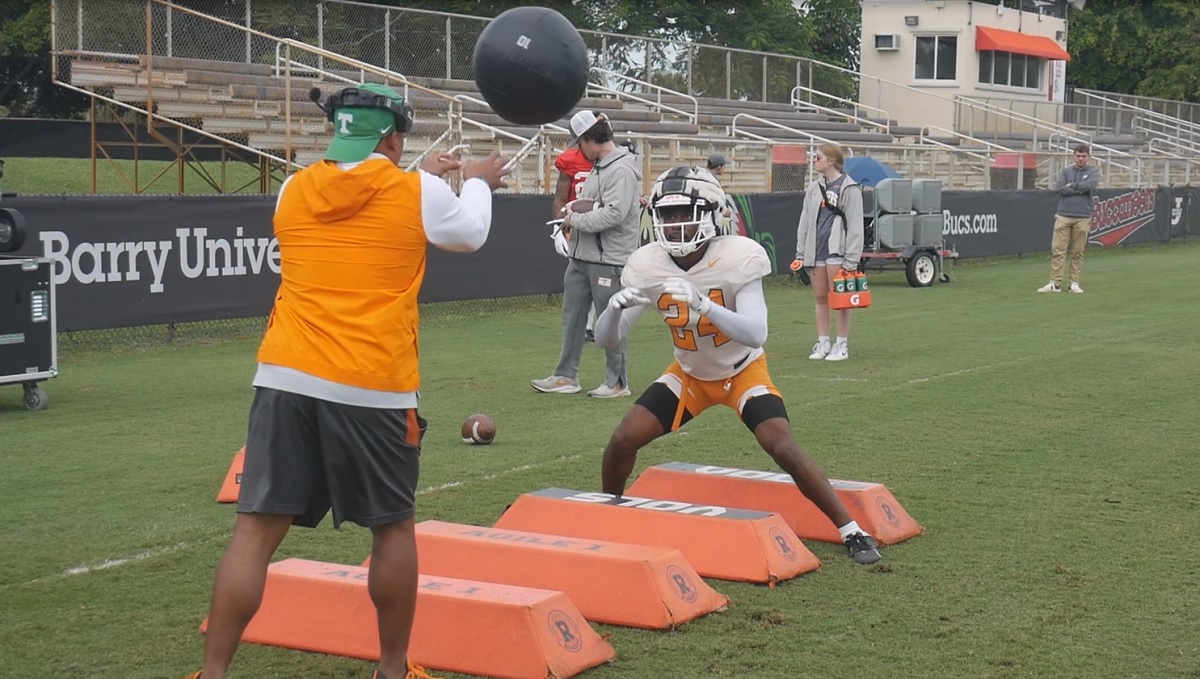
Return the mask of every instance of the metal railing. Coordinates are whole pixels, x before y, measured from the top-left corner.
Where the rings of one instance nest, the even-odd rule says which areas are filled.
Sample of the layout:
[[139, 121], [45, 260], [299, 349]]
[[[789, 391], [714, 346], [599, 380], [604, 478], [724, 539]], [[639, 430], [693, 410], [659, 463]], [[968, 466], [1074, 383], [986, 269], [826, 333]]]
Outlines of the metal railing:
[[[280, 38], [294, 39], [410, 77], [455, 80], [472, 80], [474, 44], [490, 18], [419, 9], [392, 7], [345, 0], [289, 3], [269, 0], [176, 0], [175, 6], [199, 9], [233, 24]], [[788, 104], [792, 88], [800, 84], [849, 97], [858, 87], [838, 73], [827, 78], [819, 62], [796, 56], [586, 30], [579, 31], [589, 49], [591, 65], [690, 95]], [[97, 7], [131, 3], [127, 0], [56, 0], [71, 4], [67, 43], [81, 44], [97, 34], [91, 28], [104, 22], [91, 20]], [[246, 33], [213, 48], [211, 58], [256, 63], [257, 39]], [[164, 24], [164, 56], [183, 56], [196, 36], [172, 22], [172, 12], [166, 13]]]
[[[792, 91], [791, 98], [791, 104], [798, 110], [812, 110], [830, 116], [843, 118], [855, 124], [878, 128], [882, 133], [890, 134], [890, 117], [885, 110], [833, 95], [819, 92], [798, 84]], [[826, 98], [850, 108], [851, 112], [818, 104], [811, 101], [806, 101], [799, 96], [801, 92]], [[858, 114], [859, 109], [863, 109], [877, 113], [883, 122], [879, 122]]]
[[[598, 67], [590, 67], [590, 73], [601, 74], [606, 79], [613, 79], [627, 83], [632, 83], [652, 90], [656, 96], [653, 100], [625, 91], [588, 80], [587, 91], [586, 97], [595, 91], [599, 91], [623, 100], [636, 101], [657, 110], [661, 115], [664, 111], [673, 113], [687, 119], [690, 124], [697, 124], [699, 107], [696, 97], [634, 78], [623, 74]], [[691, 102], [691, 112], [670, 105], [663, 102], [663, 94]]]
[[[281, 165], [289, 174], [292, 169], [301, 169], [299, 165], [289, 160], [235, 141], [230, 140], [196, 127], [180, 122], [116, 99], [60, 81], [56, 81], [57, 85], [87, 96], [115, 107], [146, 116], [151, 119], [211, 140], [261, 159]], [[95, 163], [95, 146], [93, 146], [92, 192], [96, 191]], [[169, 165], [159, 173], [160, 177], [169, 170]], [[135, 185], [133, 191], [138, 192]], [[154, 179], [146, 184], [152, 184]]]
[[1082, 101], [1071, 105], [1085, 110], [1098, 112], [1102, 121], [1112, 118], [1116, 120], [1118, 129], [1123, 127], [1119, 122], [1127, 119], [1129, 133], [1150, 139], [1164, 139], [1172, 141], [1178, 146], [1189, 148], [1193, 153], [1200, 149], [1200, 124], [1130, 104], [1124, 101], [1084, 90], [1076, 90], [1074, 96]]
[[[793, 99], [826, 106], [826, 101], [857, 101], [863, 106], [882, 111], [882, 90], [920, 101], [919, 109], [933, 107], [952, 111], [952, 101], [938, 95], [863, 74], [843, 67], [797, 56], [586, 30], [581, 30], [592, 66], [625, 76], [620, 82], [606, 85], [612, 90], [636, 93], [646, 99], [656, 98], [655, 86], [696, 98], [702, 97], [793, 104]], [[320, 0], [316, 5], [265, 0], [175, 0], [205, 6], [228, 21], [268, 34], [300, 41], [413, 78], [468, 81], [473, 78], [473, 46], [490, 18], [407, 8], [386, 7], [347, 0]], [[207, 58], [255, 62], [256, 45], [246, 34], [226, 43], [210, 44]], [[167, 52], [178, 55], [179, 49], [188, 49], [186, 32], [167, 28]], [[86, 18], [79, 19], [79, 35], [86, 36]], [[121, 0], [89, 0], [89, 12], [94, 4]]]
[[[509, 139], [518, 142], [520, 148], [510, 162], [514, 189], [544, 190], [544, 162], [538, 162], [531, 176], [536, 186], [526, 186], [526, 170], [519, 164], [544, 144], [544, 137], [527, 138], [463, 116], [459, 99], [412, 81], [405, 75], [295, 39], [279, 37], [166, 0], [148, 0], [136, 3], [125, 0], [90, 0], [86, 3], [54, 0], [52, 34], [55, 44], [54, 77], [61, 85], [96, 97], [95, 90], [69, 83], [70, 64], [58, 60], [85, 55], [114, 68], [121, 62], [144, 74], [143, 106], [124, 104], [122, 110], [137, 111], [154, 121], [177, 126], [270, 161], [285, 162], [288, 168], [299, 167], [294, 140], [301, 138], [296, 126], [307, 129], [307, 120], [316, 120], [315, 116], [297, 116], [293, 104], [314, 85], [328, 83], [381, 82], [402, 91], [408, 99], [418, 94], [446, 119], [445, 129], [434, 129], [431, 142], [414, 156], [406, 154], [407, 165], [411, 170], [442, 145], [462, 149], [463, 124], [489, 133], [493, 139]], [[156, 113], [157, 89], [165, 91], [157, 59], [168, 65], [167, 73], [204, 66], [190, 62], [177, 66], [179, 58], [245, 64], [243, 75], [231, 70], [230, 83], [237, 83], [242, 76], [272, 75], [277, 80], [265, 88], [283, 92], [277, 106], [255, 111], [261, 126], [275, 127], [269, 120], [278, 115], [280, 131], [269, 135], [282, 140], [281, 157], [240, 141], [232, 123], [222, 125], [220, 133], [203, 130], [204, 122], [188, 125]], [[74, 28], [73, 33], [62, 46], [63, 29]], [[185, 81], [172, 82], [172, 89], [186, 86]], [[305, 133], [304, 138], [310, 145], [314, 137]], [[64, 25], [63, 17], [72, 19], [71, 25]], [[246, 103], [258, 103], [252, 95]], [[139, 25], [137, 32], [127, 27]]]
[[990, 156], [978, 153], [968, 148], [958, 147], [933, 138], [928, 132], [933, 131], [973, 144], [982, 144], [986, 151], [1009, 153], [1016, 152], [1015, 149], [984, 140], [980, 140], [961, 133], [934, 125], [926, 125], [921, 128], [920, 135], [921, 144], [932, 144], [951, 149], [957, 148], [967, 155], [982, 161], [990, 161]]
[[[1141, 110], [1150, 111], [1169, 117], [1200, 125], [1200, 103], [1180, 101], [1148, 96], [1108, 92], [1079, 88], [1075, 88], [1072, 96], [1088, 95], [1118, 102]], [[1065, 108], [1069, 113], [1072, 107], [1069, 103]]]
[[[1069, 151], [1070, 144], [1086, 143], [1091, 146], [1093, 156], [1097, 156], [1096, 151], [1100, 151], [1110, 159], [1114, 157], [1136, 159], [1134, 154], [1094, 142], [1091, 136], [1065, 126], [1051, 123], [1028, 115], [1013, 111], [963, 95], [956, 95], [954, 98], [957, 104], [969, 111], [981, 111], [987, 114], [999, 115], [1028, 126], [1032, 132], [1032, 140], [1035, 148], [1038, 144], [1038, 132], [1048, 133], [1045, 142], [1047, 149]], [[1127, 170], [1132, 170], [1127, 166], [1117, 165]]]
[[[294, 72], [307, 73], [324, 81], [340, 82], [349, 86], [365, 81], [367, 71], [363, 71], [358, 79], [328, 71], [288, 58], [285, 53], [289, 51], [288, 46], [281, 42], [277, 45], [275, 67], [278, 76], [290, 79]], [[461, 127], [455, 127], [456, 119], [452, 112], [448, 114], [448, 127], [426, 145], [424, 149], [411, 159], [406, 169], [410, 171], [415, 170], [433, 150], [457, 136], [461, 136]], [[408, 98], [408, 84], [406, 81], [403, 88], [403, 97]], [[289, 121], [286, 128], [290, 130], [292, 126]], [[290, 110], [284, 117], [290, 119]]]
[[[978, 102], [992, 110], [1005, 110], [1027, 118], [1033, 118], [1052, 125], [1062, 126], [1062, 110], [1063, 104], [1043, 99], [1035, 99], [1008, 97], [981, 96], [979, 93], [967, 95], [961, 95], [974, 102]], [[1003, 119], [1011, 124], [1019, 123], [1021, 119], [1011, 117]], [[985, 127], [988, 131], [994, 128]]]
[[[427, 84], [430, 98], [448, 97], [431, 78], [471, 80], [471, 48], [488, 19], [331, 0], [310, 4], [269, 2], [265, 0], [142, 0], [54, 0], [52, 30], [57, 78], [72, 53], [111, 59], [136, 59], [138, 55], [236, 62], [264, 67], [291, 65], [291, 77], [278, 80], [312, 84], [314, 69], [341, 75], [364, 72], [364, 64], [383, 73], [399, 88]], [[611, 88], [649, 101], [675, 105], [681, 116], [698, 115], [703, 96], [792, 104], [793, 99], [828, 107], [830, 101], [857, 102], [862, 110], [879, 110], [884, 92], [915, 97], [909, 109], [953, 110], [953, 99], [827, 64], [797, 57], [584, 31], [594, 67], [623, 76]], [[794, 137], [802, 143], [823, 143], [827, 138], [746, 113], [735, 117], [728, 136], [645, 136], [647, 169], [662, 162], [701, 161], [701, 148], [768, 147]], [[969, 160], [960, 179], [970, 187], [987, 180], [973, 151], [894, 142], [888, 144], [842, 143], [847, 152], [899, 158], [913, 171]], [[1186, 157], [1165, 157], [1152, 173], [1127, 162], [1129, 183], [1168, 177], [1170, 182], [1191, 172]], [[769, 163], [756, 156], [737, 172], [744, 178], [770, 172]], [[442, 143], [461, 148], [461, 127], [448, 124]], [[542, 135], [558, 143], [567, 133], [559, 126], [544, 126]], [[681, 154], [650, 157], [650, 149], [683, 148]], [[461, 114], [461, 98], [445, 104], [446, 115]], [[1036, 150], [1045, 165], [1067, 159]], [[287, 60], [275, 62], [276, 46], [288, 45]], [[150, 5], [154, 32], [146, 34], [145, 6]], [[540, 158], [539, 168], [550, 166], [531, 146], [524, 154]], [[974, 144], [987, 148], [987, 142], [959, 129]], [[1135, 155], [1149, 164], [1161, 160], [1149, 153]], [[1067, 129], [1066, 134], [1085, 140], [1088, 136]], [[494, 133], [497, 143], [516, 140]], [[1113, 157], [1123, 161], [1133, 155], [1121, 152]], [[156, 79], [149, 84], [151, 91], [163, 87]], [[989, 115], [1000, 116], [1007, 112], [988, 110]], [[201, 13], [200, 6], [217, 16]]]
[[[738, 127], [738, 121], [744, 119], [766, 126], [773, 127], [801, 137], [812, 143], [822, 143], [837, 144], [830, 139], [812, 133], [787, 126], [780, 123], [745, 113], [739, 113], [733, 117], [730, 127], [730, 134], [735, 137], [742, 136], [768, 142], [780, 142], [780, 139], [763, 136]], [[853, 150], [847, 149], [847, 155], [853, 155]]]
[[[1032, 118], [998, 107], [973, 107], [969, 101], [959, 101], [963, 95], [948, 96], [867, 74], [859, 73], [836, 65], [814, 62], [808, 66], [812, 69], [808, 89], [815, 92], [812, 96], [835, 97], [834, 93], [818, 93], [812, 84], [818, 81], [829, 82], [856, 82], [855, 92], [860, 105], [883, 111], [885, 101], [904, 102], [903, 108], [910, 111], [945, 112], [946, 121], [952, 125], [956, 132], [981, 145], [987, 141], [977, 136], [992, 131], [992, 126], [962, 115], [963, 110], [978, 110], [981, 118], [994, 118], [1000, 120], [1011, 129]], [[927, 123], [923, 121], [913, 124], [919, 126]], [[1036, 120], [1040, 124], [1050, 124], [1040, 120]], [[818, 78], [817, 72], [826, 74]]]
[[[541, 149], [544, 144], [542, 133], [531, 137], [524, 137], [504, 129], [469, 118], [464, 115], [459, 120], [460, 125], [464, 124], [489, 133], [493, 140], [498, 137], [511, 140], [521, 144], [518, 151], [507, 161], [506, 166], [510, 171], [515, 168], [534, 150]], [[464, 100], [479, 101], [466, 95], [458, 95], [455, 97]], [[469, 144], [465, 146], [469, 149]]]

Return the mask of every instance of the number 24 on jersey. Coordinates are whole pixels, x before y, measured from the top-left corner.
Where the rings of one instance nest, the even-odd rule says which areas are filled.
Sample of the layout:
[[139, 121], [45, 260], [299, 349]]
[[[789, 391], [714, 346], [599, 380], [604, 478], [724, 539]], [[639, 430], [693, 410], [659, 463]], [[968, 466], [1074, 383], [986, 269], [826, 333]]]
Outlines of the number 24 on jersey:
[[[664, 293], [657, 299], [657, 308], [663, 313], [666, 323], [672, 330], [672, 337], [676, 348], [686, 351], [699, 351], [698, 338], [712, 337], [713, 346], [718, 347], [730, 341], [707, 317], [700, 315], [682, 302], [676, 300]], [[723, 290], [717, 288], [708, 291], [708, 296], [715, 305], [725, 306]], [[693, 313], [699, 317], [694, 330], [690, 327]]]

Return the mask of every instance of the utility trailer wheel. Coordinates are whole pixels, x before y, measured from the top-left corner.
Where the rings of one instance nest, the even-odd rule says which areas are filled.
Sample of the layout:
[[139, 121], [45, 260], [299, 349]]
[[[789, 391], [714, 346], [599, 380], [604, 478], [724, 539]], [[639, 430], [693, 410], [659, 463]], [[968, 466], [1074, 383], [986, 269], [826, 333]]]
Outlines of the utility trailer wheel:
[[919, 251], [906, 261], [906, 278], [911, 287], [929, 287], [933, 283], [936, 276], [937, 269], [932, 254], [927, 251]]
[[47, 407], [48, 399], [46, 392], [35, 384], [27, 383], [23, 385], [24, 389], [24, 395], [23, 402], [26, 409], [30, 411], [38, 411], [43, 410]]

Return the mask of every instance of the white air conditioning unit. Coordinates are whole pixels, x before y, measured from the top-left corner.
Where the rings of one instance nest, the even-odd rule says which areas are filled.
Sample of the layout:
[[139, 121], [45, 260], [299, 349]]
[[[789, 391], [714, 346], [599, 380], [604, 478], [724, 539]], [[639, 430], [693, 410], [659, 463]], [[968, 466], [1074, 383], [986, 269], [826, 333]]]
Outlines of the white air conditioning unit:
[[900, 36], [897, 34], [875, 34], [874, 39], [874, 45], [876, 50], [883, 51], [894, 51], [899, 50], [900, 44]]

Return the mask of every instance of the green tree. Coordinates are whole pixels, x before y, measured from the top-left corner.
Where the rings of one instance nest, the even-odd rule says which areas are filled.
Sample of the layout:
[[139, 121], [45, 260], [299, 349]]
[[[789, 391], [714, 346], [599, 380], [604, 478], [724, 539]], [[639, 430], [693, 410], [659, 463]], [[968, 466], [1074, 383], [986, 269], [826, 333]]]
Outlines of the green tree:
[[862, 12], [859, 0], [810, 0], [807, 12], [803, 15], [803, 20], [813, 38], [813, 55], [818, 59], [854, 70], [858, 69], [861, 47], [861, 22]]
[[0, 24], [0, 114], [15, 117], [77, 117], [86, 105], [86, 97], [53, 85], [50, 49], [50, 0], [0, 0], [0, 16], [5, 18]]
[[1200, 4], [1192, 0], [1091, 0], [1084, 10], [1071, 10], [1069, 17], [1068, 49], [1072, 57], [1067, 69], [1067, 82], [1078, 87], [1195, 102], [1200, 101]]
[[[789, 0], [698, 2], [691, 0], [661, 0], [657, 2], [629, 0], [550, 0], [538, 4], [558, 10], [579, 29], [671, 40], [688, 40], [708, 44], [801, 55], [810, 55], [812, 38]], [[516, 0], [390, 0], [391, 6], [493, 17], [508, 9], [529, 3]], [[854, 4], [854, 0], [824, 0], [845, 4]]]

